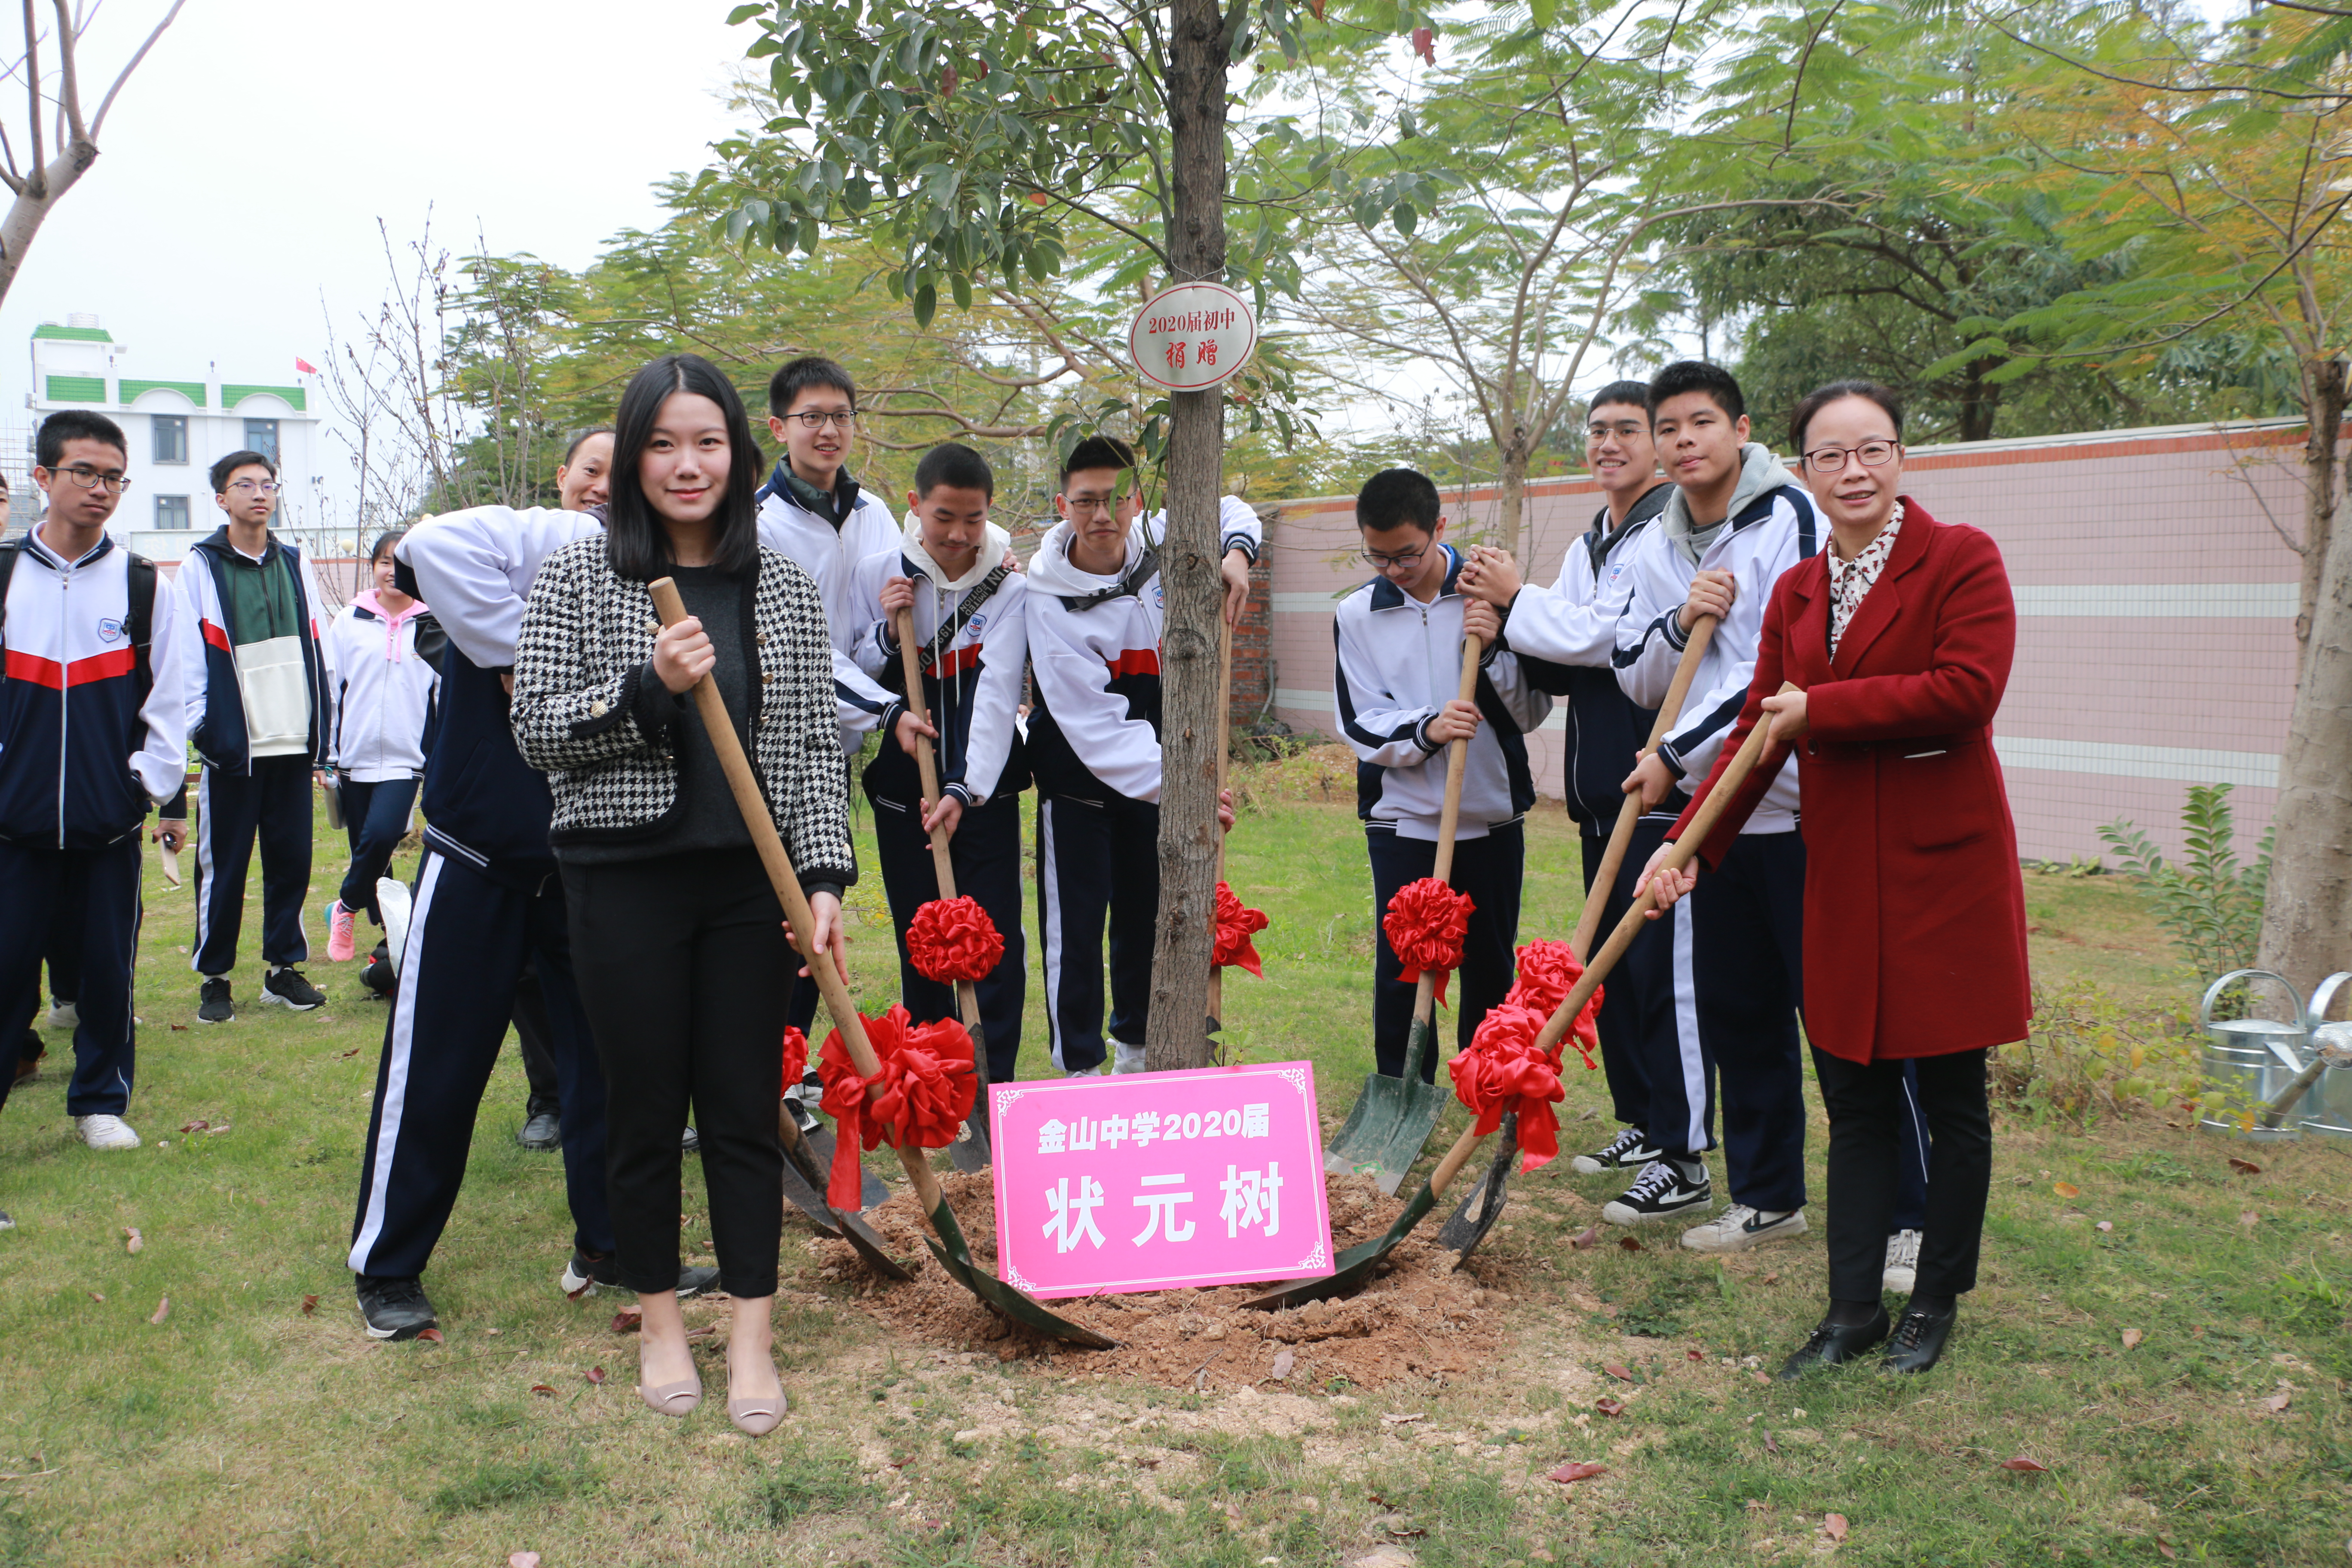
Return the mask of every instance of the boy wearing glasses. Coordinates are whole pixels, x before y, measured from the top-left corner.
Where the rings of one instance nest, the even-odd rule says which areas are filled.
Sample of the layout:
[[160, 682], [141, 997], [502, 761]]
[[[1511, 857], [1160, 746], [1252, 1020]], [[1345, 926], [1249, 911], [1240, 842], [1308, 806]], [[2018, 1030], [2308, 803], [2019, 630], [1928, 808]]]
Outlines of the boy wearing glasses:
[[[1704, 1252], [1734, 1252], [1806, 1232], [1801, 1072], [1797, 1011], [1801, 1002], [1804, 848], [1797, 831], [1797, 760], [1790, 759], [1719, 868], [1659, 921], [1667, 937], [1637, 943], [1627, 959], [1661, 966], [1670, 1005], [1654, 1009], [1641, 1047], [1650, 1082], [1653, 1161], [1602, 1214], [1610, 1224], [1633, 1225], [1706, 1213], [1714, 1197], [1704, 1155], [1712, 1145], [1717, 1076], [1730, 1205], [1682, 1236], [1683, 1246]], [[1641, 793], [1647, 826], [1671, 824], [1713, 766], [1748, 694], [1771, 588], [1783, 572], [1819, 550], [1825, 531], [1806, 489], [1762, 445], [1752, 442], [1737, 380], [1715, 364], [1677, 361], [1650, 383], [1655, 446], [1675, 491], [1659, 520], [1631, 543], [1630, 595], [1617, 629], [1614, 662], [1622, 690], [1638, 704], [1662, 702], [1691, 630], [1703, 616], [1718, 622], [1685, 701], [1659, 751], [1643, 758], [1624, 784]]]
[[[1106, 1065], [1103, 942], [1108, 929], [1111, 1071], [1142, 1072], [1159, 889], [1158, 831], [1162, 768], [1160, 646], [1163, 606], [1158, 552], [1166, 539], [1164, 512], [1137, 522], [1140, 503], [1134, 453], [1124, 442], [1099, 435], [1079, 442], [1066, 460], [1056, 506], [1062, 520], [1046, 531], [1030, 563], [1026, 613], [1034, 704], [1027, 728], [1027, 754], [1038, 788], [1036, 843], [1045, 990], [1052, 1060], [1068, 1077], [1097, 1075]], [[1260, 548], [1263, 530], [1253, 509], [1228, 495], [1220, 500], [1226, 619], [1235, 619], [1247, 598], [1249, 564]], [[1220, 826], [1231, 828], [1230, 804], [1220, 801]]]
[[315, 1010], [327, 999], [296, 967], [309, 956], [301, 915], [311, 870], [313, 775], [324, 773], [329, 690], [316, 574], [300, 543], [278, 538], [268, 526], [278, 498], [278, 466], [263, 453], [242, 449], [215, 462], [210, 476], [225, 524], [192, 548], [180, 577], [200, 626], [202, 658], [191, 668], [187, 700], [188, 734], [203, 762], [196, 835], [196, 930], [191, 965], [201, 976], [199, 1022], [223, 1024], [235, 1018], [229, 975], [236, 963], [248, 867], [257, 838], [263, 874], [263, 953], [268, 968], [260, 1000], [298, 1011]]
[[[127, 444], [118, 426], [96, 413], [70, 409], [49, 416], [38, 430], [34, 479], [49, 501], [46, 518], [27, 535], [0, 547], [0, 757], [15, 760], [0, 770], [0, 1040], [17, 1043], [39, 1005], [38, 973], [45, 949], [64, 942], [79, 960], [74, 1071], [66, 1103], [79, 1136], [93, 1150], [137, 1149], [141, 1139], [123, 1121], [134, 1076], [133, 966], [140, 923], [141, 826], [151, 806], [177, 791], [185, 774], [184, 676], [193, 643], [180, 588], [110, 538], [104, 527], [126, 485]], [[16, 1078], [0, 1070], [0, 1104]]]
[[[1435, 483], [1417, 471], [1396, 468], [1374, 475], [1359, 492], [1357, 517], [1366, 559], [1377, 574], [1340, 601], [1335, 617], [1335, 711], [1341, 732], [1358, 757], [1359, 815], [1365, 822], [1376, 913], [1407, 883], [1433, 875], [1452, 742], [1466, 742], [1467, 752], [1450, 885], [1473, 900], [1456, 997], [1457, 1048], [1467, 1045], [1476, 1026], [1512, 984], [1524, 859], [1523, 816], [1537, 799], [1525, 739], [1549, 714], [1551, 698], [1530, 683], [1518, 658], [1497, 645], [1501, 619], [1494, 606], [1461, 594], [1462, 555], [1444, 541], [1446, 523]], [[1401, 962], [1376, 918], [1374, 1050], [1379, 1073], [1402, 1077], [1417, 986], [1402, 981]], [[1483, 639], [1473, 700], [1458, 698], [1465, 637]], [[1424, 1082], [1433, 1080], [1437, 1051], [1420, 1065]]]

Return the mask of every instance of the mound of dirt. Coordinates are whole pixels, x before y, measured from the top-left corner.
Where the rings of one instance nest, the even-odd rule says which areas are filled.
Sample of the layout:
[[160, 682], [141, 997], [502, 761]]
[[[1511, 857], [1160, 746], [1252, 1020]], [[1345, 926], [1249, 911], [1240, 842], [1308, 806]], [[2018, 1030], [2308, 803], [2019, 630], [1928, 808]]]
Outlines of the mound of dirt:
[[[1328, 1388], [1339, 1380], [1365, 1388], [1458, 1376], [1476, 1369], [1500, 1343], [1500, 1301], [1468, 1273], [1454, 1271], [1454, 1255], [1433, 1246], [1439, 1215], [1432, 1215], [1391, 1255], [1390, 1265], [1353, 1296], [1270, 1313], [1241, 1306], [1258, 1289], [1237, 1287], [1064, 1300], [1045, 1303], [1060, 1315], [1118, 1342], [1112, 1351], [1087, 1350], [1049, 1338], [1003, 1319], [948, 1277], [922, 1244], [927, 1229], [912, 1194], [902, 1192], [864, 1215], [897, 1258], [919, 1260], [913, 1282], [894, 1285], [878, 1281], [846, 1242], [814, 1242], [824, 1277], [865, 1285], [856, 1301], [884, 1325], [921, 1343], [1034, 1363], [1040, 1370], [1074, 1376], [1105, 1373], [1189, 1390], [1264, 1383], [1294, 1388]], [[1327, 1177], [1336, 1248], [1342, 1249], [1383, 1234], [1404, 1206], [1364, 1176]], [[993, 1189], [986, 1174], [953, 1175], [941, 1184], [981, 1265], [994, 1269]]]

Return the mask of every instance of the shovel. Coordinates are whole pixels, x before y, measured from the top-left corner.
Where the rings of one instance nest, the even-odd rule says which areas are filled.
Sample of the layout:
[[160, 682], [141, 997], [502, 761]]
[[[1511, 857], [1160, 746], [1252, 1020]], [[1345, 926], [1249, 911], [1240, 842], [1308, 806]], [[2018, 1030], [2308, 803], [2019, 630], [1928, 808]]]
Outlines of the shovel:
[[[1507, 1182], [1517, 1153], [1516, 1114], [1505, 1117], [1503, 1142], [1484, 1181], [1465, 1195], [1438, 1235], [1438, 1246], [1457, 1253], [1456, 1268], [1473, 1254], [1499, 1218], [1506, 1203]], [[1626, 795], [1569, 944], [1580, 963], [1589, 951], [1643, 809], [1637, 790]], [[1711, 616], [1699, 618], [1680, 658], [1643, 755], [1655, 753], [1679, 713], [1718, 621]]]
[[[1332, 1296], [1365, 1282], [1437, 1202], [1482, 1141], [1474, 1125], [1462, 1134], [1385, 1235], [1339, 1254], [1336, 1271], [1327, 1278], [1287, 1281], [1242, 1305], [1275, 1310]], [[1648, 911], [1656, 906], [1654, 891], [1643, 889], [1537, 1037], [1536, 1046], [1543, 1051], [1556, 1050], [1601, 984], [1640, 931]], [[1764, 752], [1769, 721], [1759, 721], [1719, 778], [1681, 837], [1669, 847], [1662, 868], [1680, 870], [1694, 858]]]
[[[1449, 1100], [1448, 1091], [1422, 1079], [1422, 1063], [1436, 1047], [1433, 1031], [1435, 974], [1426, 970], [1420, 975], [1402, 1078], [1369, 1074], [1359, 1099], [1325, 1156], [1326, 1174], [1371, 1172], [1384, 1194], [1396, 1192]], [[1469, 742], [1459, 740], [1452, 743], [1433, 878], [1449, 881]], [[1482, 640], [1473, 636], [1464, 640], [1459, 700], [1474, 700]]]
[[883, 1239], [856, 1213], [831, 1209], [823, 1198], [827, 1182], [824, 1166], [814, 1159], [812, 1148], [802, 1136], [789, 1107], [779, 1102], [779, 1136], [786, 1156], [782, 1185], [786, 1196], [803, 1212], [821, 1237], [846, 1240], [880, 1278], [896, 1281], [910, 1280], [913, 1274], [887, 1254]]
[[[789, 922], [793, 935], [859, 1075], [871, 1080], [881, 1068], [841, 975], [828, 954], [813, 947], [814, 916], [775, 827], [761, 790], [716, 686], [707, 675], [693, 689], [698, 714]], [[1115, 1348], [1117, 1342], [1053, 1313], [1037, 1301], [980, 1268], [923, 1153], [909, 1142], [897, 1150], [916, 1196], [937, 1237], [925, 1242], [946, 1272], [991, 1306], [1041, 1332], [1091, 1348]], [[663, 626], [687, 617], [673, 581], [664, 577], [647, 586]]]
[[[986, 1131], [988, 1076], [986, 1044], [973, 982], [959, 980], [954, 986], [962, 1021], [974, 1047], [974, 1069], [979, 1089], [963, 1133], [949, 1147], [950, 1159], [959, 1172], [971, 1173], [991, 1168], [991, 1155]], [[921, 722], [929, 722], [910, 607], [897, 611], [897, 629], [908, 707]], [[949, 836], [943, 827], [933, 827], [929, 834], [939, 899], [950, 900], [957, 897]], [[929, 737], [918, 737], [917, 759], [926, 815], [935, 808], [940, 795], [933, 741]]]
[[[1220, 615], [1220, 684], [1217, 728], [1218, 744], [1216, 788], [1220, 805], [1228, 786], [1228, 769], [1231, 738], [1230, 714], [1232, 649], [1232, 625]], [[1208, 984], [1207, 1009], [1204, 1032], [1210, 1042], [1209, 1060], [1223, 1066], [1222, 1047], [1216, 1037], [1222, 1033], [1222, 966], [1212, 965]], [[1216, 879], [1219, 883], [1224, 880], [1226, 834], [1221, 831], [1218, 837]], [[1213, 903], [1211, 921], [1213, 947], [1215, 918]]]

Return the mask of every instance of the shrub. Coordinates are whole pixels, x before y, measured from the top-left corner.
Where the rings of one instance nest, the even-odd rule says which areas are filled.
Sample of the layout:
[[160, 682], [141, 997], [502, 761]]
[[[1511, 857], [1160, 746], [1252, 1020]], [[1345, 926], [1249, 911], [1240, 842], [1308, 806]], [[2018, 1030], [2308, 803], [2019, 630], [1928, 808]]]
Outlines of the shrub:
[[2229, 799], [2233, 785], [2190, 785], [2181, 816], [2188, 851], [2185, 866], [2168, 865], [2151, 840], [2129, 819], [2119, 819], [2098, 829], [2101, 837], [2129, 869], [2142, 876], [2155, 900], [2158, 919], [2206, 984], [2228, 972], [2253, 965], [2271, 856], [2271, 840], [2266, 833], [2259, 856], [2251, 867], [2242, 867], [2233, 849], [2234, 822]]
[[2200, 1047], [2186, 1009], [2175, 1014], [2131, 1012], [2093, 982], [2077, 982], [2067, 985], [2034, 987], [2034, 1018], [2027, 1039], [1997, 1049], [1990, 1065], [1994, 1096], [2043, 1121], [2063, 1121], [2078, 1126], [2139, 1108], [2180, 1108], [2197, 1114], [2242, 1115], [2246, 1109], [2204, 1085], [2200, 1066]]

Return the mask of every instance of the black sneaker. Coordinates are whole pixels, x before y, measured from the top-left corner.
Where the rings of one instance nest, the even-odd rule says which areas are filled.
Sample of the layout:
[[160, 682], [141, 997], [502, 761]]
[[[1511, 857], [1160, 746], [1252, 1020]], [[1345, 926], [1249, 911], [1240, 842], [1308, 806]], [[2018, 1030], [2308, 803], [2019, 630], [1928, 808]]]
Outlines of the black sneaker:
[[416, 1278], [380, 1278], [355, 1275], [356, 1293], [369, 1337], [380, 1341], [406, 1341], [437, 1325], [436, 1313]]
[[559, 1114], [553, 1111], [539, 1111], [530, 1115], [516, 1134], [517, 1143], [525, 1150], [542, 1152], [556, 1150], [561, 1147], [561, 1130]]
[[1596, 1174], [1617, 1169], [1640, 1169], [1659, 1158], [1659, 1152], [1650, 1146], [1645, 1132], [1640, 1129], [1628, 1127], [1607, 1145], [1592, 1153], [1577, 1155], [1572, 1163], [1573, 1169], [1580, 1173]]
[[1643, 1224], [1712, 1206], [1711, 1185], [1704, 1165], [1697, 1163], [1696, 1177], [1688, 1174], [1673, 1160], [1661, 1158], [1646, 1165], [1625, 1193], [1604, 1206], [1601, 1217], [1607, 1223], [1624, 1226]]
[[328, 998], [298, 971], [289, 965], [270, 970], [264, 982], [262, 1003], [280, 1005], [298, 1012], [316, 1009], [325, 1004]]
[[681, 1141], [681, 1152], [690, 1154], [699, 1154], [701, 1148], [698, 1133], [696, 1128], [689, 1124], [684, 1129]]
[[[617, 1289], [625, 1289], [619, 1280], [616, 1254], [592, 1255], [576, 1248], [560, 1277], [560, 1284], [567, 1297], [576, 1300], [600, 1287]], [[680, 1270], [676, 1289], [679, 1300], [691, 1300], [716, 1286], [719, 1272], [714, 1268], [683, 1267]]]
[[202, 982], [197, 1019], [201, 1024], [218, 1024], [233, 1021], [235, 1015], [231, 994], [231, 983], [226, 975], [207, 977]]

